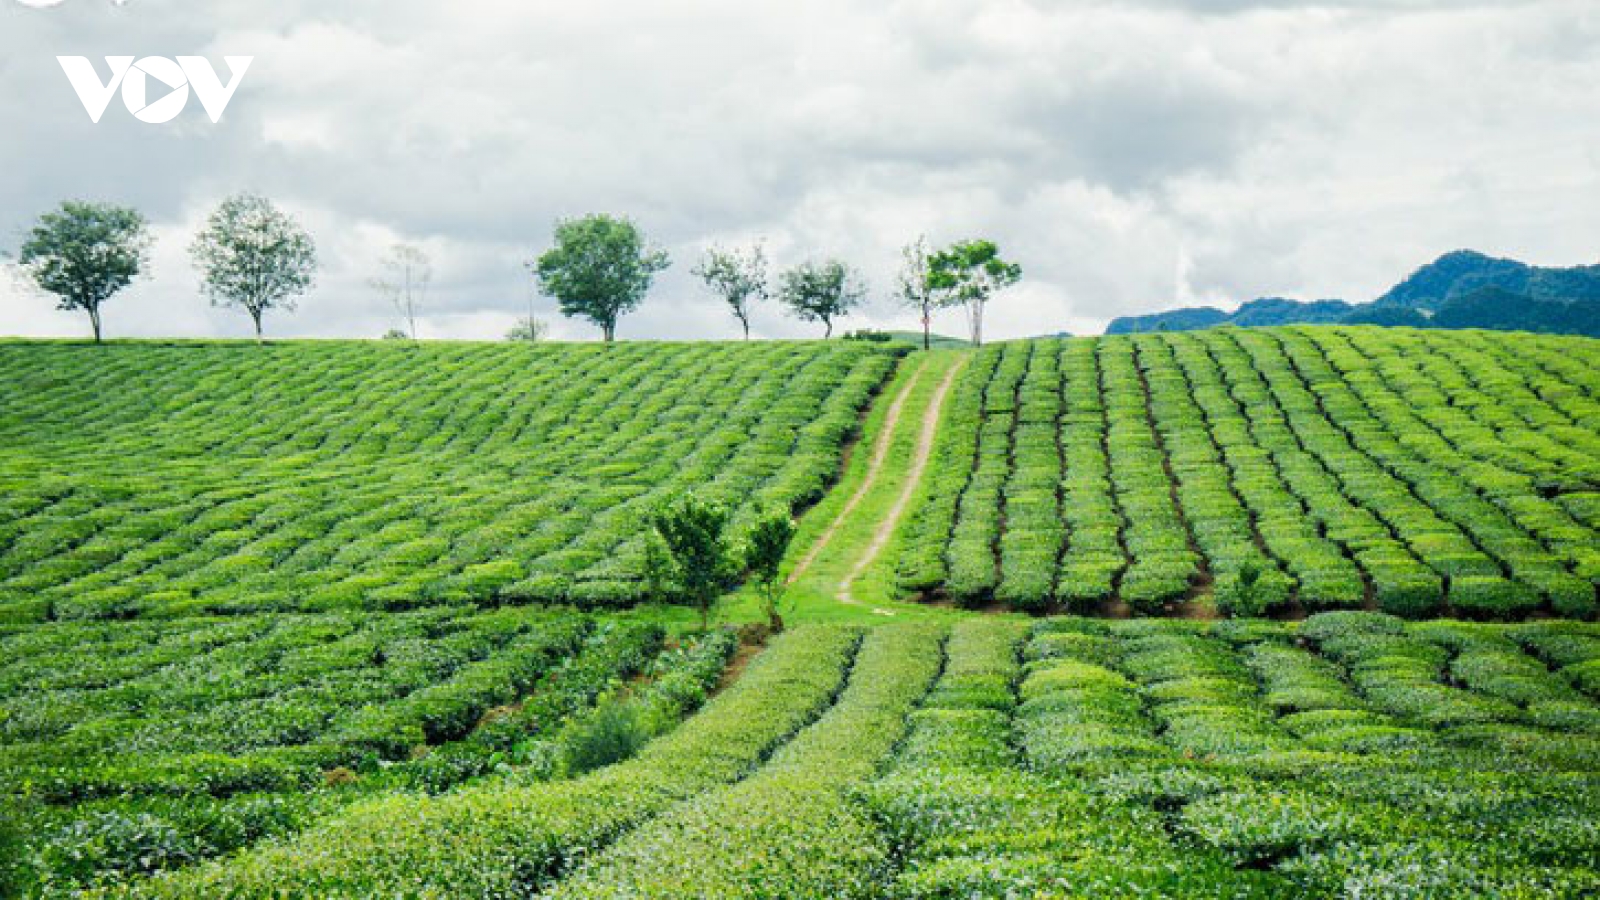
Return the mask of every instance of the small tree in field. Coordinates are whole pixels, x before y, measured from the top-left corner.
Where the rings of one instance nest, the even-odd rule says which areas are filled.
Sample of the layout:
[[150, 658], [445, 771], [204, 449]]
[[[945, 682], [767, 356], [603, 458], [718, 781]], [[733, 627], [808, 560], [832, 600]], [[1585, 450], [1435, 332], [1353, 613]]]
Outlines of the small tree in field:
[[21, 269], [37, 287], [57, 297], [59, 310], [82, 310], [88, 314], [96, 344], [102, 341], [101, 304], [132, 283], [147, 263], [151, 240], [144, 217], [136, 210], [105, 204], [67, 201], [57, 211], [43, 214], [20, 249], [18, 260]]
[[983, 316], [986, 303], [994, 293], [1019, 281], [1022, 273], [1020, 265], [1007, 262], [1000, 258], [997, 247], [992, 241], [974, 240], [954, 244], [929, 258], [929, 284], [941, 305], [964, 305], [967, 309], [972, 343], [981, 345]]
[[417, 339], [416, 315], [425, 302], [427, 291], [433, 275], [431, 260], [425, 252], [414, 245], [397, 242], [381, 262], [383, 275], [370, 281], [373, 288], [389, 299], [406, 323], [411, 340]]
[[925, 351], [931, 348], [931, 314], [939, 304], [939, 299], [931, 284], [930, 257], [925, 236], [919, 236], [917, 240], [902, 249], [903, 263], [899, 283], [899, 298], [904, 305], [918, 311], [923, 330]]
[[270, 309], [295, 310], [295, 298], [305, 293], [313, 283], [318, 262], [312, 238], [300, 225], [264, 197], [242, 194], [224, 200], [195, 239], [189, 250], [203, 278], [202, 288], [215, 306], [244, 308], [252, 318], [258, 343], [262, 341], [262, 317]]
[[866, 295], [866, 288], [860, 277], [844, 263], [836, 260], [830, 260], [823, 262], [806, 262], [782, 273], [779, 297], [794, 315], [804, 321], [821, 321], [825, 326], [825, 338], [830, 338], [834, 319], [842, 317], [862, 303]]
[[671, 560], [677, 584], [686, 600], [700, 611], [703, 629], [709, 627], [711, 613], [729, 574], [729, 553], [724, 531], [729, 515], [721, 507], [701, 501], [690, 494], [672, 498], [652, 515], [651, 522], [660, 537]]
[[646, 244], [645, 237], [631, 220], [600, 214], [558, 222], [555, 231], [555, 246], [528, 265], [537, 278], [541, 292], [556, 299], [563, 316], [586, 318], [601, 328], [605, 342], [614, 341], [618, 317], [639, 307], [656, 274], [671, 264], [666, 252]]
[[795, 524], [787, 511], [775, 509], [767, 512], [757, 520], [749, 535], [745, 556], [745, 564], [762, 597], [763, 608], [773, 632], [780, 632], [785, 628], [779, 607], [785, 587], [780, 580], [780, 568], [796, 530]]
[[768, 299], [768, 268], [764, 247], [758, 242], [747, 250], [726, 250], [716, 247], [709, 248], [693, 273], [726, 302], [742, 327], [744, 339], [748, 340], [750, 333], [750, 305], [755, 302]]
[[519, 319], [516, 323], [506, 334], [506, 340], [513, 342], [536, 343], [544, 340], [548, 336], [549, 327], [547, 323], [533, 316]]

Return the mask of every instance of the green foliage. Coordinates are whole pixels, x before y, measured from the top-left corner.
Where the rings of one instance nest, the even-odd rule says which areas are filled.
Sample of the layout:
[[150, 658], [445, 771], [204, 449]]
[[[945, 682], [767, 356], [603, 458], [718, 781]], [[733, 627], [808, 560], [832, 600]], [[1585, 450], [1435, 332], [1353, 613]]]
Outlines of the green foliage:
[[961, 305], [967, 307], [973, 345], [981, 345], [984, 307], [995, 293], [1020, 281], [1022, 274], [1021, 266], [1001, 259], [997, 246], [992, 241], [977, 239], [956, 243], [926, 257], [926, 274], [923, 279], [922, 289], [933, 298], [934, 305], [943, 306]]
[[692, 495], [682, 495], [667, 499], [651, 516], [651, 524], [661, 538], [672, 563], [672, 572], [688, 603], [700, 611], [702, 628], [708, 627], [711, 612], [731, 573], [733, 563], [725, 530], [729, 514], [720, 506], [702, 501]]
[[226, 198], [211, 215], [190, 246], [191, 256], [202, 277], [202, 290], [216, 306], [243, 308], [251, 317], [258, 342], [262, 337], [262, 318], [269, 309], [295, 310], [297, 297], [312, 288], [317, 267], [317, 256], [313, 239], [294, 219], [277, 209], [267, 198], [243, 193]]
[[727, 304], [742, 328], [744, 338], [749, 340], [751, 307], [753, 303], [768, 300], [768, 266], [764, 247], [759, 241], [746, 250], [728, 250], [718, 247], [710, 247], [692, 272]]
[[788, 737], [816, 718], [836, 696], [860, 635], [850, 630], [810, 627], [781, 635], [732, 688], [720, 694], [686, 724], [648, 745], [633, 759], [569, 781], [523, 783], [514, 778], [491, 779], [436, 798], [397, 793], [361, 803], [292, 839], [147, 883], [137, 894], [148, 897], [228, 896], [232, 898], [298, 896], [352, 898], [401, 893], [435, 896], [504, 897], [533, 894], [634, 827], [691, 798], [740, 779]]
[[875, 629], [864, 640], [845, 690], [827, 713], [778, 751], [755, 776], [725, 790], [714, 791], [646, 825], [588, 863], [549, 894], [554, 898], [779, 896], [784, 897], [871, 897], [871, 885], [888, 869], [888, 858], [876, 844], [872, 822], [850, 803], [845, 790], [855, 782], [872, 775], [906, 729], [906, 717], [938, 672], [940, 632], [929, 626], [890, 625]]
[[1599, 417], [1593, 372], [1566, 362], [1587, 344], [1566, 339], [1321, 328], [1208, 332], [1013, 342], [976, 353], [951, 395], [924, 493], [909, 515], [896, 576], [903, 591], [979, 606], [995, 602], [1017, 610], [1092, 612], [1117, 599], [1141, 613], [1160, 613], [1189, 599], [1208, 601], [1228, 616], [1268, 616], [1294, 603], [1308, 611], [1373, 606], [1419, 619], [1447, 609], [1477, 618], [1516, 619], [1544, 610], [1573, 617], [1593, 617], [1600, 574], [1600, 509], [1588, 478], [1600, 441], [1580, 424]]
[[[1538, 613], [1592, 614], [1597, 566], [1592, 470], [1596, 381], [1573, 342], [1341, 329], [1014, 342], [977, 350], [951, 396], [920, 504], [897, 539], [902, 577], [965, 602], [1046, 612], [1122, 599], [1150, 612], [1201, 594], [1239, 617], [1295, 605], [1317, 613], [1303, 622], [967, 617], [953, 627], [793, 628], [712, 698], [736, 639], [719, 630], [674, 647], [646, 611], [607, 620], [516, 603], [620, 606], [645, 598], [717, 598], [738, 568], [775, 587], [797, 507], [821, 494], [863, 404], [894, 360], [865, 342], [706, 347], [315, 346], [245, 354], [267, 380], [241, 378], [236, 347], [115, 347], [82, 362], [62, 347], [0, 346], [0, 368], [20, 389], [0, 397], [0, 882], [12, 894], [132, 897], [617, 896], [1017, 897], [1584, 896], [1594, 893], [1600, 731], [1600, 630]], [[113, 376], [133, 400], [109, 409], [75, 385], [126, 351]], [[1535, 617], [1524, 625], [1419, 619], [1443, 610], [1471, 618]], [[416, 391], [401, 401], [380, 390], [403, 381]]]
[[[62, 344], [0, 344], [0, 365], [16, 389], [0, 393], [0, 616], [19, 621], [256, 613], [270, 611], [397, 611], [444, 605], [573, 605], [610, 609], [678, 595], [675, 583], [647, 584], [648, 514], [669, 495], [688, 491], [729, 510], [731, 535], [742, 535], [761, 509], [792, 510], [816, 500], [837, 473], [845, 439], [903, 347], [768, 342], [745, 345], [526, 345], [362, 342], [279, 343], [268, 353], [242, 354], [230, 344], [120, 344], [104, 348], [116, 366]], [[120, 402], [109, 407], [99, 401], [115, 382]]]
[[639, 707], [612, 700], [602, 700], [594, 714], [576, 725], [565, 737], [564, 767], [567, 772], [581, 774], [632, 757], [650, 736], [648, 724], [644, 721]]
[[[403, 761], [425, 745], [441, 745], [464, 735], [493, 704], [506, 703], [529, 691], [576, 648], [590, 626], [582, 619], [525, 611], [442, 610], [363, 621], [359, 615], [288, 616], [144, 623], [60, 624], [33, 627], [7, 637], [4, 649], [25, 663], [0, 685], [0, 774], [21, 792], [16, 813], [48, 827], [27, 836], [29, 878], [74, 885], [182, 865], [303, 826], [325, 770], [342, 766], [366, 770], [379, 757]], [[481, 773], [462, 769], [454, 781]]]
[[18, 263], [39, 288], [56, 296], [61, 310], [83, 310], [89, 315], [96, 343], [102, 340], [101, 304], [132, 283], [146, 265], [152, 241], [145, 218], [136, 210], [107, 204], [67, 201], [56, 211], [44, 214], [30, 231], [18, 254]]
[[[0, 868], [0, 875], [17, 882], [72, 886], [128, 882], [136, 876], [187, 865], [301, 829], [360, 797], [398, 788], [437, 793], [516, 764], [521, 778], [538, 778], [625, 758], [645, 739], [664, 733], [707, 698], [736, 642], [724, 631], [664, 652], [661, 628], [636, 622], [597, 625], [569, 615], [512, 610], [489, 613], [430, 611], [381, 617], [325, 616], [40, 627], [9, 636], [4, 649], [25, 654], [25, 680], [7, 679], [0, 694], [0, 775], [13, 789], [0, 803], [12, 803], [6, 818], [29, 831], [1, 837], [15, 845], [16, 866]], [[638, 725], [624, 745], [611, 740], [618, 721]], [[203, 669], [222, 680], [208, 683], [195, 674]]]
[[[1476, 732], [1422, 722], [1404, 708], [1372, 703], [1348, 683], [1393, 652], [1440, 660], [1434, 639], [1469, 655], [1507, 646], [1507, 631], [1489, 626], [1414, 626], [1364, 612], [1314, 616], [1303, 629], [1262, 622], [1243, 628], [1182, 622], [1053, 620], [1039, 625], [1028, 648], [1014, 743], [1028, 767], [1062, 777], [1047, 779], [1018, 768], [1006, 733], [985, 716], [942, 706], [937, 688], [886, 777], [859, 790], [859, 800], [874, 816], [899, 867], [882, 894], [897, 897], [1133, 896], [1264, 897], [1342, 896], [1353, 884], [1388, 897], [1577, 896], [1594, 890], [1593, 829], [1580, 825], [1598, 804], [1583, 755], [1566, 752], [1564, 741], [1591, 746], [1593, 738], [1556, 735], [1519, 725], [1480, 726]], [[986, 666], [1016, 676], [1015, 645], [951, 640], [947, 672]], [[1542, 666], [1522, 655], [1469, 665], [1475, 680], [1529, 677]], [[1515, 633], [1560, 648], [1592, 627], [1561, 623]], [[1346, 669], [1352, 651], [1373, 656]], [[1003, 623], [962, 623], [963, 630]]]
[[781, 631], [783, 627], [780, 605], [784, 586], [781, 580], [780, 569], [796, 530], [796, 526], [788, 511], [777, 509], [765, 511], [753, 524], [746, 538], [744, 564], [762, 596], [763, 609], [774, 631]]
[[[600, 625], [533, 690], [527, 705], [421, 757], [364, 773], [348, 793], [116, 796], [84, 803], [67, 816], [27, 811], [12, 885], [107, 897], [439, 896], [664, 897], [682, 896], [975, 897], [1160, 895], [1226, 897], [1336, 896], [1351, 883], [1407, 897], [1585, 896], [1599, 886], [1592, 868], [1600, 712], [1581, 670], [1600, 662], [1600, 631], [1586, 623], [1546, 621], [1513, 627], [1345, 611], [1317, 614], [1303, 623], [965, 618], [951, 629], [895, 623], [866, 631], [804, 625], [776, 638], [735, 683], [682, 726], [663, 734], [715, 684], [735, 641], [727, 630], [659, 655], [660, 630], [637, 624]], [[300, 642], [275, 651], [285, 672], [321, 671], [332, 659], [375, 659], [361, 629], [326, 619], [301, 624]], [[171, 623], [151, 647], [169, 655], [282, 644], [237, 622]], [[120, 669], [129, 685], [171, 666], [138, 652], [72, 655], [79, 670], [33, 664], [25, 677], [73, 684]], [[95, 628], [105, 635], [149, 626], [136, 622], [9, 630], [0, 639], [33, 661], [61, 627]], [[383, 657], [398, 677], [438, 660], [427, 642], [396, 643]], [[9, 707], [1, 728], [47, 726], [35, 713]], [[433, 641], [452, 643], [454, 619], [429, 611]], [[0, 668], [0, 685], [20, 677], [15, 666]], [[480, 764], [479, 741], [501, 755]], [[82, 644], [83, 634], [59, 636], [63, 648]], [[29, 743], [0, 745], [8, 759]], [[1449, 870], [1417, 870], [1423, 858]]]
[[598, 214], [558, 222], [554, 233], [555, 245], [529, 264], [543, 293], [556, 299], [563, 316], [586, 318], [601, 328], [605, 342], [614, 340], [618, 317], [639, 308], [657, 273], [671, 265], [666, 252], [648, 245], [641, 231], [630, 219]]
[[836, 260], [807, 261], [783, 272], [779, 281], [778, 298], [796, 317], [804, 321], [821, 321], [825, 326], [824, 338], [831, 337], [834, 320], [844, 316], [864, 302], [867, 290], [864, 282], [858, 274], [843, 262]]

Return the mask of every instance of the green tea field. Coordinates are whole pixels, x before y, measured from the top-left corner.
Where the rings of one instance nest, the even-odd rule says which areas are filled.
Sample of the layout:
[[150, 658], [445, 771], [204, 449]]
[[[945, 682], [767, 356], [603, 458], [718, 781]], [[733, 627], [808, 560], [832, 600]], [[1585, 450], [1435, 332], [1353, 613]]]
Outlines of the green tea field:
[[1587, 625], [1415, 624], [1359, 612], [1319, 614], [1302, 625], [1060, 619], [1034, 625], [979, 617], [955, 625], [803, 626], [778, 637], [737, 682], [699, 713], [628, 761], [579, 777], [544, 781], [513, 770], [441, 796], [398, 791], [358, 802], [293, 837], [269, 841], [242, 854], [88, 895], [174, 897], [947, 898], [952, 897], [1583, 897], [1600, 888], [1595, 862], [1600, 756], [1600, 632]]
[[[0, 342], [0, 898], [860, 898], [1584, 898], [1600, 893], [1600, 344], [1584, 338], [1350, 327], [1292, 327], [1033, 340], [923, 351], [876, 341], [578, 345], [402, 342]], [[656, 510], [687, 495], [727, 511], [710, 628], [683, 603], [685, 569], [664, 570]], [[775, 633], [744, 553], [762, 517], [795, 517], [776, 587], [785, 628]]]
[[1234, 615], [1367, 608], [1413, 617], [1441, 614], [1510, 619], [1530, 614], [1593, 617], [1600, 574], [1600, 354], [1588, 339], [1364, 329], [1232, 329], [1085, 340], [1013, 342], [978, 352], [953, 398], [925, 500], [916, 511], [897, 579], [907, 590], [943, 593], [963, 605], [1001, 604], [1019, 610], [1096, 612], [1112, 597], [1141, 613], [1157, 613], [1197, 596]]
[[748, 514], [766, 505], [790, 510], [817, 500], [837, 473], [842, 442], [895, 362], [893, 353], [858, 344], [653, 345], [538, 347], [495, 345], [391, 345], [353, 342], [273, 346], [181, 344], [107, 347], [0, 343], [0, 585], [0, 621], [78, 620], [276, 611], [395, 610], [450, 603], [625, 606], [643, 599], [642, 512], [670, 491], [688, 489]]

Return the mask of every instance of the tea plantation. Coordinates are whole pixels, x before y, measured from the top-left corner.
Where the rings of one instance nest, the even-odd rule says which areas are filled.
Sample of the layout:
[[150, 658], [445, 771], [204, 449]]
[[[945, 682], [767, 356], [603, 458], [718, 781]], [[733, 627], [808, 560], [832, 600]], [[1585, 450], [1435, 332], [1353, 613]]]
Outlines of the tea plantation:
[[[0, 639], [8, 661], [0, 678], [0, 813], [5, 813], [0, 883], [47, 895], [184, 865], [298, 829], [364, 796], [398, 791], [433, 793], [513, 765], [528, 780], [572, 774], [592, 764], [583, 751], [604, 718], [620, 709], [655, 731], [666, 730], [714, 687], [735, 644], [731, 633], [719, 632], [667, 648], [659, 625], [596, 622], [572, 614], [437, 608], [417, 613], [242, 616], [238, 618], [16, 628]], [[631, 686], [625, 700], [611, 699], [626, 681]]]
[[966, 606], [997, 603], [1020, 610], [1098, 612], [1113, 598], [1148, 614], [1200, 595], [1233, 615], [1371, 607], [1410, 617], [1444, 614], [1512, 620], [1533, 613], [1592, 618], [1600, 575], [1600, 346], [1588, 339], [1375, 329], [1230, 329], [1083, 340], [1017, 342], [985, 348], [972, 360], [947, 412], [933, 480], [912, 520], [897, 579], [905, 590], [943, 594]]
[[[1027, 341], [925, 354], [874, 342], [566, 345], [315, 342], [273, 344], [0, 342], [0, 898], [861, 898], [1580, 898], [1600, 891], [1600, 354], [1594, 341], [1526, 335], [1309, 327]], [[757, 514], [779, 508], [799, 515], [785, 632], [764, 634], [753, 590], [733, 587], [710, 631], [661, 599], [645, 548], [651, 509], [680, 491], [725, 505], [736, 544]]]
[[734, 527], [761, 507], [797, 508], [818, 498], [837, 473], [842, 443], [895, 363], [895, 353], [859, 343], [715, 345], [522, 346], [353, 343], [115, 345], [0, 343], [0, 621], [84, 620], [273, 611], [402, 610], [438, 604], [569, 603], [585, 607], [626, 606], [643, 598], [644, 513], [671, 491], [684, 490], [739, 508]]
[[396, 792], [355, 804], [297, 835], [270, 840], [230, 858], [88, 892], [99, 897], [1001, 898], [1176, 897], [1590, 897], [1600, 888], [1600, 704], [1600, 629], [1584, 624], [1413, 623], [1374, 613], [1336, 611], [1298, 623], [1055, 619], [1036, 623], [977, 617], [946, 625], [802, 626], [777, 637], [735, 685], [633, 759], [583, 776], [548, 782], [508, 773], [438, 796]]

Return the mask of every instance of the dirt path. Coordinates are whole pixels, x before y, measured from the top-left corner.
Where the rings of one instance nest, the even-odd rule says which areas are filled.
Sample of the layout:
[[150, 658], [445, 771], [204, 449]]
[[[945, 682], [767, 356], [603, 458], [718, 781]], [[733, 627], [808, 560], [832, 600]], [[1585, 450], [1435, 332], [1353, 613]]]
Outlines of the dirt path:
[[899, 391], [888, 410], [874, 446], [867, 473], [855, 492], [790, 573], [788, 583], [793, 583], [801, 577], [829, 545], [839, 528], [871, 490], [875, 484], [893, 440], [906, 401], [927, 368], [928, 360], [925, 356], [918, 364], [918, 368]]
[[[922, 424], [913, 458], [900, 493], [885, 517], [878, 523], [871, 541], [838, 588], [840, 601], [849, 605], [862, 605], [852, 595], [851, 586], [880, 555], [901, 519], [928, 465], [937, 433], [940, 414], [949, 390], [965, 363], [963, 359], [949, 369], [922, 413]], [[862, 493], [875, 481], [886, 453], [893, 428], [887, 426]], [[887, 424], [898, 421], [900, 409], [891, 410]], [[874, 609], [879, 614], [894, 615], [888, 610]]]

